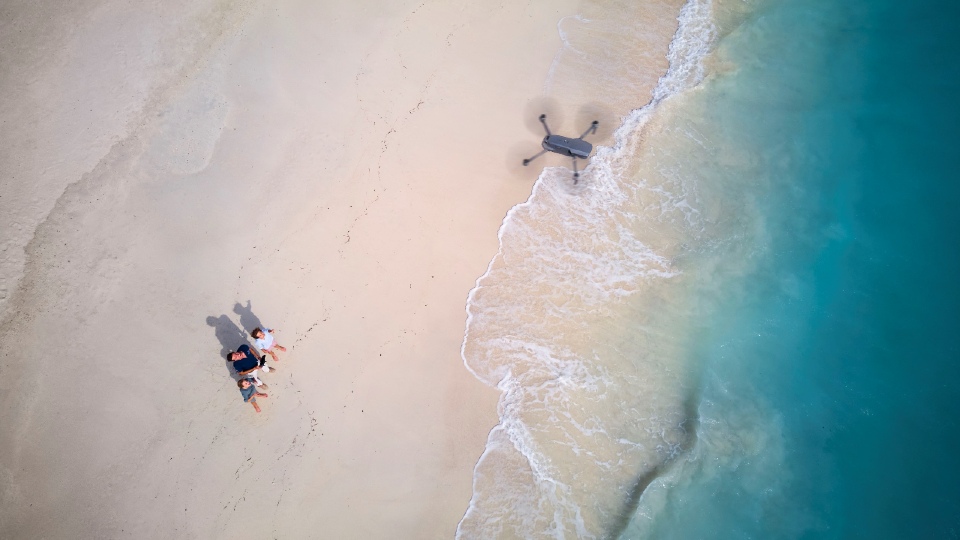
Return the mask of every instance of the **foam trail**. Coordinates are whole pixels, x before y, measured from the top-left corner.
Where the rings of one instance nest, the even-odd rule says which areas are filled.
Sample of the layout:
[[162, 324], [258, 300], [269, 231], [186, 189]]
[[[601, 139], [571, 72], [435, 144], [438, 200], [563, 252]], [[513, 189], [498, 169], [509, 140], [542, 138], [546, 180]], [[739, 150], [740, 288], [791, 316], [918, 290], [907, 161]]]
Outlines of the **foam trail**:
[[566, 33], [563, 29], [563, 25], [566, 20], [572, 19], [582, 23], [588, 23], [591, 21], [579, 15], [574, 15], [561, 18], [557, 24], [557, 30], [563, 46], [557, 53], [551, 63], [544, 85], [544, 93], [547, 94], [551, 91], [550, 83], [559, 64], [564, 50], [569, 50], [579, 54], [584, 54], [571, 45]]

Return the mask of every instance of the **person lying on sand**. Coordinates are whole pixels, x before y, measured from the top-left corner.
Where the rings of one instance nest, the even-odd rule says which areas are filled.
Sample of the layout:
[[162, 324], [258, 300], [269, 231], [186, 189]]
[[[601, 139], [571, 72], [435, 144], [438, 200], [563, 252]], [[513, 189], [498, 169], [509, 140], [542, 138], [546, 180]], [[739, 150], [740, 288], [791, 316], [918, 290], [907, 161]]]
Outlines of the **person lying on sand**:
[[243, 344], [235, 351], [228, 352], [226, 356], [227, 360], [231, 362], [238, 375], [242, 377], [249, 377], [257, 387], [268, 388], [258, 377], [258, 369], [262, 367], [265, 372], [269, 372], [270, 368], [266, 364], [265, 360], [255, 355], [247, 344]]
[[255, 339], [255, 347], [262, 356], [265, 353], [269, 354], [275, 362], [280, 361], [273, 350], [274, 348], [282, 352], [286, 351], [285, 347], [282, 346], [275, 342], [275, 338], [272, 334], [275, 330], [267, 328], [262, 329], [258, 327], [251, 332], [251, 336]]
[[258, 392], [256, 387], [253, 383], [252, 379], [245, 378], [238, 381], [238, 386], [245, 402], [250, 402], [258, 414], [262, 411], [256, 401], [256, 397], [261, 397], [266, 398], [269, 394]]

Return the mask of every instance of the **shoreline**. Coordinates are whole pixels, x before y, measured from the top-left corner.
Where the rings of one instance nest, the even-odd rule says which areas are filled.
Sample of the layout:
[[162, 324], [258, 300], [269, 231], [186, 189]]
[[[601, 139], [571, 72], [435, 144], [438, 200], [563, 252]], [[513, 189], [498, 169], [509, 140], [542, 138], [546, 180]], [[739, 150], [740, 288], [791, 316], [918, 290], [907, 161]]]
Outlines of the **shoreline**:
[[[649, 453], [631, 456], [631, 451], [647, 446], [688, 447], [694, 442], [683, 434], [683, 414], [653, 400], [640, 416], [663, 417], [665, 423], [648, 428], [667, 430], [662, 441], [617, 439], [616, 443], [629, 446], [621, 452], [592, 442], [593, 434], [609, 428], [624, 434], [636, 419], [606, 426], [599, 418], [618, 417], [611, 410], [604, 414], [586, 404], [602, 402], [615, 383], [604, 376], [610, 366], [600, 361], [597, 349], [586, 347], [587, 327], [600, 334], [602, 322], [563, 325], [562, 320], [579, 313], [605, 312], [600, 285], [588, 278], [584, 291], [570, 276], [599, 274], [601, 283], [607, 269], [613, 276], [676, 275], [669, 260], [653, 251], [638, 254], [643, 260], [610, 269], [591, 266], [579, 258], [601, 257], [589, 239], [602, 243], [603, 210], [616, 211], [619, 205], [600, 194], [618, 191], [609, 169], [623, 168], [629, 148], [636, 152], [655, 107], [668, 96], [696, 85], [702, 76], [695, 68], [709, 47], [713, 36], [709, 3], [677, 2], [671, 19], [653, 10], [624, 17], [632, 23], [671, 21], [662, 43], [647, 35], [649, 42], [639, 46], [616, 22], [583, 29], [589, 41], [567, 46], [572, 53], [565, 63], [560, 53], [550, 72], [568, 73], [547, 82], [581, 96], [597, 96], [621, 118], [614, 145], [598, 147], [599, 169], [585, 171], [585, 186], [563, 186], [564, 169], [553, 169], [539, 179], [527, 201], [512, 208], [498, 232], [499, 251], [468, 296], [468, 324], [461, 353], [468, 371], [501, 391], [499, 410], [500, 422], [491, 434], [474, 476], [474, 499], [458, 529], [458, 537], [532, 537], [553, 529], [576, 536], [617, 536], [628, 524], [628, 514], [643, 490], [674, 457]], [[622, 39], [639, 50], [663, 48], [663, 55], [629, 77], [624, 66], [597, 62], [603, 68], [592, 74], [590, 62], [605, 49], [616, 49]], [[610, 76], [609, 69], [646, 99], [631, 103], [630, 95], [607, 96], [598, 82]], [[682, 387], [685, 383], [666, 379], [654, 362], [636, 375], [642, 379], [662, 377], [665, 384]], [[634, 240], [623, 228], [610, 245]], [[606, 456], [600, 472], [586, 462]], [[578, 15], [576, 21], [606, 20]], [[681, 396], [677, 406], [685, 410], [689, 404]], [[609, 466], [618, 458], [621, 467]]]

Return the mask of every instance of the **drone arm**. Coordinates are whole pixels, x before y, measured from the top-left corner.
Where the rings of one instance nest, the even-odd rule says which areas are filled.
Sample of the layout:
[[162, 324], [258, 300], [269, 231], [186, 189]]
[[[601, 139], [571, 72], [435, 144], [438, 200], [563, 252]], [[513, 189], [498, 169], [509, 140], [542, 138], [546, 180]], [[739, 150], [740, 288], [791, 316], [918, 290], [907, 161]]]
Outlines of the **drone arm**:
[[552, 134], [546, 122], [546, 115], [542, 113], [539, 117], [539, 121], [543, 124], [545, 130], [548, 136], [552, 135]]
[[590, 127], [578, 138], [582, 139], [587, 135], [592, 133], [596, 133], [597, 127], [599, 123], [596, 119], [591, 123]]
[[533, 160], [547, 152], [547, 150], [545, 149], [539, 152], [531, 157], [523, 160], [523, 165], [526, 166]]

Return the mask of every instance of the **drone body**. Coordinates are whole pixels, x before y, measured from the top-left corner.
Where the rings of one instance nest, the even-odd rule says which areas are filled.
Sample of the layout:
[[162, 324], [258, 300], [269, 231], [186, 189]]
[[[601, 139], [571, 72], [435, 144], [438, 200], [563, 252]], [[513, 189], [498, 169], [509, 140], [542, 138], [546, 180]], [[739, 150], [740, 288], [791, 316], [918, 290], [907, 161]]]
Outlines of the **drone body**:
[[546, 150], [570, 157], [582, 159], [587, 159], [592, 151], [592, 144], [580, 138], [574, 139], [557, 135], [549, 135], [542, 140], [542, 147]]
[[589, 128], [578, 138], [571, 138], [558, 135], [552, 134], [546, 122], [546, 114], [541, 114], [539, 118], [547, 134], [542, 141], [543, 150], [530, 158], [524, 159], [522, 164], [525, 166], [538, 157], [549, 151], [555, 153], [573, 158], [574, 174], [574, 183], [576, 184], [579, 177], [579, 173], [577, 169], [577, 159], [587, 159], [592, 151], [592, 144], [584, 140], [585, 136], [591, 133], [595, 133], [599, 122], [594, 120]]

